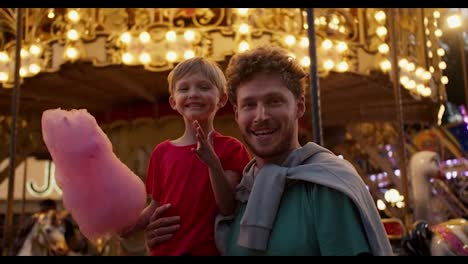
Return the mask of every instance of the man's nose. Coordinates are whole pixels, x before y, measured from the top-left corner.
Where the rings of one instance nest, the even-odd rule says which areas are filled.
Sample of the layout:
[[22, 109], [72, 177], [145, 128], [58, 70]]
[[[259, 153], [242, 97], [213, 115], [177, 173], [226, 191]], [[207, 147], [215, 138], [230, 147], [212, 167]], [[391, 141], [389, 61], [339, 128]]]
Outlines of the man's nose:
[[269, 115], [269, 113], [268, 108], [263, 105], [258, 105], [256, 111], [255, 119], [254, 122], [260, 122], [265, 120], [268, 119]]

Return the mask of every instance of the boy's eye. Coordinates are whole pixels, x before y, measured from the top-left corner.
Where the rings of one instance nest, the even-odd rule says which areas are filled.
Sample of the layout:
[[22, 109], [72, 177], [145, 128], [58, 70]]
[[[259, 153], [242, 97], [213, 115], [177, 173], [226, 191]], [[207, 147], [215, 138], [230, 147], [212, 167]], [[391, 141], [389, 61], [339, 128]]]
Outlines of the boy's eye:
[[209, 90], [210, 88], [210, 87], [206, 85], [202, 85], [201, 87], [200, 85], [200, 89], [205, 90]]
[[177, 90], [182, 91], [186, 91], [189, 89], [186, 87], [181, 87]]

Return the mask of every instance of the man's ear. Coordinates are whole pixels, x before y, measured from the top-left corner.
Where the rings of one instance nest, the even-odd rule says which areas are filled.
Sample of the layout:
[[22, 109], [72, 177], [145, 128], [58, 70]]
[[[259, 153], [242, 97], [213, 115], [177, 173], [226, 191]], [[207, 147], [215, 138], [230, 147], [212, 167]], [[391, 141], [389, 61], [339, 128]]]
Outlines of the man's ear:
[[297, 119], [301, 118], [304, 115], [306, 106], [305, 105], [305, 97], [306, 96], [302, 95], [297, 99], [297, 114], [296, 112]]
[[218, 106], [217, 104], [218, 108], [219, 109], [225, 106], [227, 102], [228, 97], [226, 93], [225, 93], [221, 95], [219, 99]]
[[176, 104], [175, 100], [172, 95], [169, 97], [169, 103], [172, 109], [175, 110], [176, 110]]

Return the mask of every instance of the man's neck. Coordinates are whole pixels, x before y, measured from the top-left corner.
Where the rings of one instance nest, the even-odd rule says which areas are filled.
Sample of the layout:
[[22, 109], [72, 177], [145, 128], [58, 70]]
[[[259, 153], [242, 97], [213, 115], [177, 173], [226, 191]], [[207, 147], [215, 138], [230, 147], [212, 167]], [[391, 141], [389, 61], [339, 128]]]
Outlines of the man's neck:
[[301, 147], [299, 144], [300, 143], [294, 144], [291, 149], [280, 154], [269, 157], [262, 158], [257, 156], [256, 159], [256, 165], [258, 169], [260, 169], [267, 164], [271, 164], [282, 165], [284, 161], [285, 161], [292, 151], [293, 151]]

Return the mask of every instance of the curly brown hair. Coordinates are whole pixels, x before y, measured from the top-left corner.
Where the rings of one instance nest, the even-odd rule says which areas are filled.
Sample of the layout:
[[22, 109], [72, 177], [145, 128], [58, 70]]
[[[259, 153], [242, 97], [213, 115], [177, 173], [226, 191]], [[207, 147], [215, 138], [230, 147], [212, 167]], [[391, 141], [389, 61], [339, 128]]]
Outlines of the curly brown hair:
[[294, 95], [297, 98], [304, 94], [304, 87], [306, 74], [302, 68], [295, 59], [288, 55], [287, 51], [281, 48], [274, 46], [262, 46], [247, 52], [237, 54], [232, 57], [226, 70], [227, 85], [229, 100], [235, 106], [237, 102], [237, 90], [240, 85], [250, 80], [256, 75], [260, 73], [263, 73], [279, 75], [281, 79], [286, 86]]

